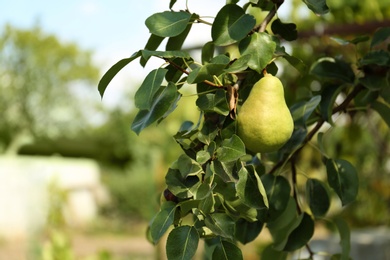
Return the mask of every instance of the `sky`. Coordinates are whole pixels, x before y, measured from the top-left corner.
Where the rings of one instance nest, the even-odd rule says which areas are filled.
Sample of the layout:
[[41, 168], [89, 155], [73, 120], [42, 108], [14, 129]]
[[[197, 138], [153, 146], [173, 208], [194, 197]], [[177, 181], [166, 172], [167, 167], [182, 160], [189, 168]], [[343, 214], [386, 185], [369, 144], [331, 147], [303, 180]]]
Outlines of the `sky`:
[[[103, 73], [116, 62], [121, 59], [129, 57], [133, 53], [143, 48], [149, 36], [149, 32], [143, 21], [153, 13], [167, 11], [169, 6], [169, 0], [118, 0], [114, 1], [104, 0], [74, 0], [62, 1], [40, 0], [33, 1], [27, 0], [0, 0], [0, 29], [7, 23], [17, 27], [26, 29], [38, 25], [46, 32], [54, 34], [64, 42], [73, 42], [87, 50], [92, 50], [94, 54], [94, 61]], [[108, 104], [115, 103], [120, 97], [124, 89], [138, 87], [144, 76], [157, 65], [152, 63], [144, 69], [135, 61], [118, 74], [110, 84], [102, 101]], [[216, 12], [225, 4], [225, 0], [188, 0], [189, 11], [205, 16], [215, 16]], [[203, 43], [211, 39], [209, 25], [194, 25], [186, 42], [189, 46]], [[177, 0], [173, 10], [185, 9], [186, 0]], [[97, 91], [92, 94], [100, 99]]]

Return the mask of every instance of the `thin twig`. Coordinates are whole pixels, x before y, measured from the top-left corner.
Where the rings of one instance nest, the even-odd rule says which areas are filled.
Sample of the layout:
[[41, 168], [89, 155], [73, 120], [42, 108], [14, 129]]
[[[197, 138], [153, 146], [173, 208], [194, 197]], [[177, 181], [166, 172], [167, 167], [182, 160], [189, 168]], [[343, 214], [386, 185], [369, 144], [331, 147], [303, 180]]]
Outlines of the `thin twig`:
[[[186, 74], [189, 75], [189, 72], [183, 68], [172, 61], [166, 58], [164, 58], [164, 60], [181, 72]], [[208, 80], [204, 80], [203, 82], [211, 86], [216, 87], [222, 87]]]
[[302, 212], [302, 211], [299, 204], [298, 200], [297, 191], [297, 174], [295, 162], [296, 159], [294, 155], [290, 160], [291, 164], [292, 179], [293, 193], [293, 198], [294, 198], [296, 202], [296, 206], [298, 214], [300, 215]]
[[265, 30], [267, 26], [275, 15], [276, 15], [278, 8], [283, 4], [284, 0], [274, 0], [275, 5], [273, 7], [269, 12], [260, 25], [254, 28], [254, 31], [261, 32], [265, 32]]

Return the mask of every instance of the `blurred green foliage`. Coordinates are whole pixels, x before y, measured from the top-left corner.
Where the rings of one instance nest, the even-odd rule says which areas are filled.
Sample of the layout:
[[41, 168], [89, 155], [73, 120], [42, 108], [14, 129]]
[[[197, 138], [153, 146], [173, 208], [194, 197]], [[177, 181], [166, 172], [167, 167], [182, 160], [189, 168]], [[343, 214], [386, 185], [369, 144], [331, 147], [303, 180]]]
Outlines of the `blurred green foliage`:
[[[82, 50], [75, 44], [62, 42], [55, 36], [44, 32], [38, 27], [26, 30], [16, 28], [10, 25], [5, 25], [0, 32], [0, 109], [2, 113], [2, 122], [0, 126], [0, 150], [8, 151], [15, 154], [22, 144], [30, 142], [37, 137], [45, 137], [52, 138], [68, 136], [73, 136], [85, 126], [86, 117], [76, 97], [84, 86], [92, 87], [98, 77], [99, 71], [92, 61], [92, 52]], [[88, 102], [86, 97], [84, 105]]]

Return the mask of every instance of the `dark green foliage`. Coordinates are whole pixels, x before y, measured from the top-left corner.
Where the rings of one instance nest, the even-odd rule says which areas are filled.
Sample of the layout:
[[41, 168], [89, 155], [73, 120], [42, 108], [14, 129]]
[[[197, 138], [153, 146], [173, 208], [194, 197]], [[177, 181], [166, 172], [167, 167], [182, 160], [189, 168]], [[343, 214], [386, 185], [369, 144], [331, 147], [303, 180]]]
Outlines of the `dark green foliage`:
[[[161, 58], [163, 66], [149, 73], [135, 95], [135, 103], [139, 111], [131, 128], [138, 134], [152, 123], [161, 121], [175, 109], [183, 87], [196, 88], [197, 98], [193, 108], [200, 111], [199, 122], [184, 122], [173, 137], [184, 152], [170, 166], [165, 177], [167, 187], [161, 209], [151, 223], [149, 231], [153, 243], [157, 243], [164, 233], [169, 232], [166, 251], [169, 259], [189, 259], [195, 254], [200, 238], [205, 239], [205, 259], [243, 259], [238, 243], [247, 244], [260, 235], [264, 225], [270, 232], [274, 243], [263, 252], [264, 259], [285, 259], [287, 254], [306, 246], [312, 238], [316, 222], [327, 218], [332, 196], [337, 196], [343, 206], [352, 204], [358, 196], [360, 170], [345, 158], [340, 158], [336, 152], [329, 153], [322, 126], [328, 122], [332, 130], [339, 128], [334, 116], [345, 113], [347, 117], [354, 118], [357, 109], [368, 113], [375, 110], [388, 125], [390, 120], [388, 72], [390, 55], [387, 49], [378, 47], [389, 38], [389, 30], [385, 28], [376, 32], [366, 53], [352, 64], [341, 56], [334, 57], [330, 54], [317, 60], [311, 64], [307, 64], [297, 57], [287, 53], [280, 38], [290, 41], [299, 40], [296, 24], [273, 20], [271, 27], [273, 35], [264, 27], [255, 27], [255, 19], [234, 1], [227, 1], [217, 14], [211, 26], [211, 41], [204, 44], [201, 49], [201, 61], [197, 61], [181, 48], [194, 23], [206, 23], [201, 17], [186, 10], [177, 12], [172, 10], [152, 15], [145, 22], [152, 34], [144, 50], [140, 50], [133, 57], [121, 61], [108, 71], [98, 87], [102, 95], [110, 80], [120, 69], [136, 57], [141, 57], [143, 66], [151, 56]], [[235, 116], [253, 86], [265, 73], [277, 73], [279, 64], [273, 60], [287, 61], [283, 69], [288, 70], [292, 65], [301, 75], [304, 86], [286, 86], [286, 95], [290, 95], [290, 110], [294, 120], [295, 128], [290, 140], [278, 151], [260, 156], [247, 151], [243, 142], [237, 135]], [[297, 167], [309, 163], [300, 158], [310, 146], [309, 142], [318, 149], [313, 149], [320, 159], [315, 161], [318, 175], [301, 174]], [[349, 255], [349, 232], [346, 223], [336, 219], [335, 224], [340, 233], [343, 258]], [[253, 5], [269, 12], [271, 19], [277, 8], [283, 1], [250, 1], [244, 6]], [[304, 0], [305, 5], [316, 14], [324, 14], [330, 11], [325, 0]], [[338, 44], [347, 45], [368, 44], [370, 37], [364, 36], [351, 40], [335, 39]], [[165, 50], [156, 51], [164, 37], [169, 37]], [[231, 45], [221, 52], [221, 48], [232, 44], [238, 53], [229, 53]], [[270, 17], [264, 19], [265, 25], [271, 25]], [[310, 89], [309, 84], [318, 84], [317, 88]], [[171, 1], [168, 8], [172, 9], [176, 1]]]

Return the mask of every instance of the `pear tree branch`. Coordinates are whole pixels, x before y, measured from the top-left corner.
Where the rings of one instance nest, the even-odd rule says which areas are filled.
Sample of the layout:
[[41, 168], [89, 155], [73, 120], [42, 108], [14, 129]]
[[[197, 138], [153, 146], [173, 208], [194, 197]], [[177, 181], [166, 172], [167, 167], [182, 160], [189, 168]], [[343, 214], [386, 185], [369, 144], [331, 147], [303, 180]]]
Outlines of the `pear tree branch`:
[[275, 4], [271, 10], [269, 12], [260, 25], [254, 28], [254, 31], [260, 32], [264, 32], [267, 26], [275, 15], [276, 15], [278, 8], [283, 4], [284, 0], [273, 0], [274, 5]]
[[[284, 165], [288, 162], [293, 162], [293, 159], [299, 154], [302, 149], [313, 137], [319, 130], [321, 127], [325, 122], [324, 118], [320, 118], [312, 129], [306, 136], [299, 149], [295, 150], [291, 155], [284, 158], [274, 165], [272, 169], [269, 172], [269, 174], [273, 174], [276, 170]], [[339, 112], [345, 112], [350, 103], [364, 87], [360, 84], [356, 85], [353, 89], [347, 96], [341, 104], [333, 108], [332, 113], [332, 115]]]

